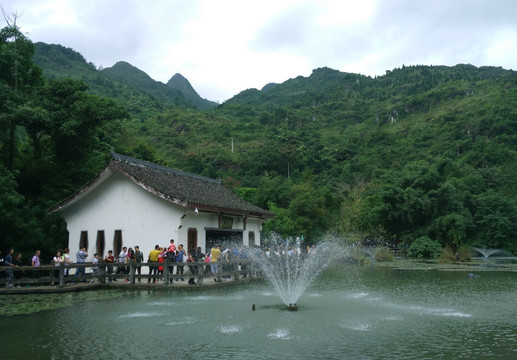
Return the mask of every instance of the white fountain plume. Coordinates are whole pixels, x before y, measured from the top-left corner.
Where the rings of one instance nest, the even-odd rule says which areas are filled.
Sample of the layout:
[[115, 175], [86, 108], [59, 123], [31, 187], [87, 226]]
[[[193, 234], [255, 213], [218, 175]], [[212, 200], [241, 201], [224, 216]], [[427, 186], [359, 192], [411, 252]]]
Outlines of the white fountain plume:
[[480, 248], [474, 247], [473, 249], [482, 254], [485, 259], [488, 259], [490, 256], [499, 252], [502, 252], [502, 250], [498, 249], [490, 249]]
[[251, 258], [260, 265], [260, 271], [284, 304], [288, 306], [295, 305], [298, 300], [309, 286], [336, 257], [343, 253], [335, 242], [322, 242], [302, 253], [294, 246], [290, 248], [283, 245], [274, 245], [270, 252], [254, 251], [251, 252]]

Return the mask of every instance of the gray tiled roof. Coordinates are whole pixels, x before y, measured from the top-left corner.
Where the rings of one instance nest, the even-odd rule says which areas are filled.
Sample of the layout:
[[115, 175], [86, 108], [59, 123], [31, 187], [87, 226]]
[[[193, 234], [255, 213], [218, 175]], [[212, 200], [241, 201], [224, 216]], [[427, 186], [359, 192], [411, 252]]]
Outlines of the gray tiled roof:
[[245, 201], [238, 196], [222, 186], [220, 181], [213, 179], [177, 170], [149, 162], [112, 152], [112, 161], [109, 166], [112, 168], [118, 168], [128, 176], [132, 177], [134, 181], [155, 193], [171, 201], [182, 204], [184, 206], [197, 207], [201, 210], [227, 212], [262, 217], [274, 217], [273, 213], [256, 206]]

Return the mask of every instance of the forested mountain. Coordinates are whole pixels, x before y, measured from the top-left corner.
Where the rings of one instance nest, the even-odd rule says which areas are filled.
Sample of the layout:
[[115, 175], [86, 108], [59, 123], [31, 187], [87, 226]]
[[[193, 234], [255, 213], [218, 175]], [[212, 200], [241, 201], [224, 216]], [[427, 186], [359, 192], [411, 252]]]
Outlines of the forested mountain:
[[212, 109], [218, 105], [218, 103], [205, 99], [201, 98], [197, 92], [194, 89], [188, 80], [180, 74], [176, 73], [166, 84], [171, 88], [179, 91], [196, 106], [197, 109], [204, 110], [208, 110]]
[[[14, 166], [10, 169], [6, 158], [2, 178], [4, 190], [19, 205], [12, 207], [0, 203], [0, 210], [9, 215], [28, 202], [43, 207], [61, 200], [66, 192], [81, 186], [106, 164], [109, 149], [190, 172], [221, 179], [225, 185], [250, 202], [274, 212], [277, 216], [265, 225], [264, 232], [275, 231], [285, 236], [303, 236], [313, 243], [329, 232], [353, 240], [372, 236], [387, 242], [435, 245], [456, 250], [471, 246], [501, 248], [517, 253], [517, 72], [495, 67], [453, 66], [404, 66], [375, 78], [325, 68], [315, 69], [310, 76], [294, 78], [280, 84], [269, 84], [262, 89], [246, 89], [216, 108], [201, 111], [189, 95], [190, 83], [177, 73], [167, 85], [155, 86], [146, 74], [126, 63], [118, 63], [110, 69], [98, 70], [73, 50], [36, 43], [34, 62], [42, 67], [46, 79], [31, 82], [22, 98], [18, 95], [4, 105], [1, 131], [5, 135], [0, 145], [3, 150], [14, 146]], [[53, 237], [63, 232], [59, 219], [46, 219], [38, 222], [41, 236]], [[2, 77], [5, 84], [0, 96], [11, 99], [13, 89], [7, 75]], [[23, 224], [11, 225], [11, 234], [29, 234]], [[178, 97], [168, 104], [169, 90], [181, 92], [188, 100]], [[89, 134], [80, 146], [72, 146], [82, 136], [81, 130]], [[10, 131], [9, 119], [17, 119], [14, 137]], [[90, 90], [80, 82], [62, 79], [68, 77], [84, 79]], [[4, 50], [0, 66], [10, 63]], [[112, 101], [124, 107], [130, 116], [123, 109], [109, 105]], [[7, 49], [10, 44], [5, 42], [0, 45]]]
[[261, 90], [251, 89], [245, 90], [210, 113], [200, 114], [176, 109], [151, 118], [136, 130], [145, 144], [153, 147], [155, 156], [177, 167], [224, 179], [250, 200], [275, 212], [278, 217], [268, 225], [286, 234], [304, 233], [313, 236], [328, 230], [348, 234], [376, 234], [389, 239], [410, 243], [417, 237], [427, 236], [453, 248], [468, 244], [515, 249], [517, 178], [516, 146], [517, 114], [517, 73], [499, 68], [459, 65], [454, 67], [411, 66], [393, 70], [375, 79], [325, 68], [316, 69], [310, 77], [300, 77]]
[[147, 74], [126, 62], [119, 62], [110, 68], [98, 69], [91, 63], [87, 63], [83, 56], [72, 49], [57, 45], [38, 42], [34, 47], [34, 62], [42, 67], [45, 76], [50, 79], [74, 78], [83, 80], [88, 84], [90, 91], [102, 96], [110, 97], [126, 108], [135, 118], [142, 119], [151, 114], [157, 114], [172, 106], [179, 106], [197, 108], [203, 110], [214, 108], [217, 104], [208, 100], [202, 99], [189, 84], [185, 86], [183, 81], [174, 81], [174, 75], [167, 85], [152, 79]]

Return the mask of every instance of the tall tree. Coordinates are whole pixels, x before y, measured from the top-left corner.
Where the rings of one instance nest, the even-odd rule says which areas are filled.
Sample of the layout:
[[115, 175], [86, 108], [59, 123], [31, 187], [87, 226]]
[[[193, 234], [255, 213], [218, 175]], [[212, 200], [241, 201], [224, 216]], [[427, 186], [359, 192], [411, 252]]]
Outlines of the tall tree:
[[16, 149], [15, 142], [16, 128], [20, 120], [16, 110], [28, 101], [28, 95], [33, 91], [35, 86], [44, 84], [44, 80], [41, 69], [31, 60], [34, 53], [34, 47], [32, 42], [24, 36], [17, 24], [18, 14], [16, 13], [9, 15], [2, 9], [2, 13], [7, 25], [0, 32], [0, 83], [3, 88], [2, 93], [3, 100], [1, 105], [3, 114], [0, 118], [0, 127], [8, 129], [8, 137], [7, 156], [6, 163], [9, 170], [13, 170]]

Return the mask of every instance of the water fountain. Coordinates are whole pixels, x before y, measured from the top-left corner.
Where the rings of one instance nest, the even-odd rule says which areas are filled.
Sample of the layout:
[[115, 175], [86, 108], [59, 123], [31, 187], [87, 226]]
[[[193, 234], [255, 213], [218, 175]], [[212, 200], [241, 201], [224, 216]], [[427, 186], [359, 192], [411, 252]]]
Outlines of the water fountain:
[[482, 254], [485, 259], [487, 259], [492, 255], [500, 252], [503, 250], [497, 249], [492, 249], [480, 248], [474, 247], [473, 249]]
[[259, 266], [261, 273], [272, 288], [286, 306], [287, 310], [294, 311], [298, 310], [297, 301], [314, 280], [318, 277], [329, 264], [339, 256], [344, 254], [344, 249], [336, 243], [331, 241], [323, 242], [302, 252], [299, 246], [299, 242], [296, 246], [288, 246], [288, 241], [284, 246], [284, 241], [273, 241], [274, 245], [264, 252], [258, 249], [251, 251], [250, 256]]
[[375, 248], [373, 247], [361, 247], [361, 249], [370, 259], [375, 260]]

